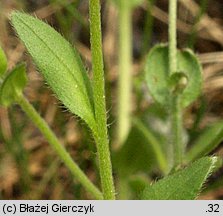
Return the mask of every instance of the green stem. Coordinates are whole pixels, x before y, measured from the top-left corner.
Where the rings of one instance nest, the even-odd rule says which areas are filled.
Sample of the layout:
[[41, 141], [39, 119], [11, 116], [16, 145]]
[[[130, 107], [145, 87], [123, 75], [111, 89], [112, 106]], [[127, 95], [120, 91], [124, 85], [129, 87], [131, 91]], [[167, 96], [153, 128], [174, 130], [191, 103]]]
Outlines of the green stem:
[[[174, 166], [178, 166], [182, 162], [183, 152], [182, 131], [183, 131], [182, 126], [182, 109], [180, 103], [181, 98], [179, 94], [176, 94], [172, 93], [171, 101], [172, 129], [172, 133], [171, 143], [173, 148]], [[177, 72], [177, 19], [177, 0], [169, 0], [169, 75], [170, 77], [173, 73]]]
[[93, 79], [94, 101], [95, 108], [96, 128], [94, 131], [94, 135], [96, 142], [98, 154], [99, 162], [99, 167], [101, 180], [104, 199], [115, 199], [115, 192], [112, 173], [112, 166], [110, 157], [109, 142], [107, 132], [107, 126], [106, 107], [105, 98], [104, 75], [104, 69], [102, 49], [101, 19], [100, 12], [100, 0], [90, 0], [90, 23], [91, 45], [92, 57]]
[[131, 99], [132, 81], [131, 76], [132, 76], [131, 72], [132, 58], [132, 29], [131, 8], [132, 8], [129, 4], [128, 0], [120, 0], [119, 19], [119, 58], [119, 69], [118, 104], [118, 116], [117, 135], [117, 139], [115, 148], [120, 148], [126, 139], [127, 135], [128, 135], [131, 124], [130, 116], [131, 114]]
[[169, 71], [170, 75], [177, 71], [177, 28], [176, 24], [177, 20], [177, 0], [169, 0]]
[[163, 151], [159, 142], [155, 136], [149, 131], [139, 119], [134, 118], [133, 120], [133, 124], [138, 128], [148, 141], [152, 148], [155, 154], [155, 156], [156, 158], [161, 171], [166, 174], [167, 170], [167, 162], [166, 157]]
[[183, 125], [182, 116], [181, 99], [180, 95], [176, 95], [172, 97], [172, 107], [171, 111], [172, 117], [172, 129], [173, 133], [172, 136], [172, 141], [174, 152], [174, 167], [176, 167], [180, 164], [182, 163], [183, 155], [183, 143], [182, 139], [183, 133]]
[[23, 110], [33, 122], [35, 125], [41, 132], [52, 147], [56, 152], [60, 158], [71, 172], [76, 179], [84, 186], [86, 190], [92, 194], [96, 199], [103, 199], [102, 193], [98, 190], [98, 189], [88, 178], [79, 167], [72, 159], [71, 157], [66, 150], [61, 144], [46, 122], [45, 121], [37, 112], [24, 96], [22, 96], [18, 98], [17, 102], [21, 107]]

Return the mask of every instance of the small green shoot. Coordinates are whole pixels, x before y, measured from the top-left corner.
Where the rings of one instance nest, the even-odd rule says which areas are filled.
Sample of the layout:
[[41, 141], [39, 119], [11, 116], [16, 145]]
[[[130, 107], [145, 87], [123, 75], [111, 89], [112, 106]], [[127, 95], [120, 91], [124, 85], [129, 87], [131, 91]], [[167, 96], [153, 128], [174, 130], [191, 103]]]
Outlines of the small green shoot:
[[27, 80], [25, 64], [21, 64], [17, 66], [8, 74], [0, 88], [0, 104], [7, 107], [16, 102], [17, 98], [23, 95], [23, 91], [26, 85], [28, 80]]

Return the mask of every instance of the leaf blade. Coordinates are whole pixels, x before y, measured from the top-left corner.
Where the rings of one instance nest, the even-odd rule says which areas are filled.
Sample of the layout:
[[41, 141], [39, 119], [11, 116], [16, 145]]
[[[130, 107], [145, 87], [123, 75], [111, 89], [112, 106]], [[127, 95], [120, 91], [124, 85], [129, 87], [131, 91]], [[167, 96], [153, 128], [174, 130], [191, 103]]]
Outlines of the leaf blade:
[[162, 45], [158, 45], [153, 48], [152, 48], [147, 57], [146, 65], [145, 70], [146, 74], [146, 82], [151, 94], [155, 100], [161, 104], [165, 104], [169, 97], [168, 83], [167, 79], [168, 75], [168, 67], [165, 67], [165, 65], [168, 66], [168, 49], [166, 49], [166, 45], [160, 44]]
[[188, 80], [188, 84], [182, 94], [182, 103], [183, 107], [187, 107], [189, 105], [198, 97], [201, 91], [202, 87], [202, 71], [201, 66], [197, 58], [193, 52], [189, 49], [185, 49], [183, 50], [178, 52], [177, 56], [178, 60], [178, 71], [181, 71], [187, 75]]
[[94, 111], [93, 98], [90, 80], [89, 79], [80, 57], [75, 49], [57, 32], [51, 27], [45, 23], [33, 17], [23, 13], [17, 12], [13, 12], [11, 16], [11, 21], [19, 36], [25, 45], [32, 57], [35, 63], [40, 70], [45, 79], [57, 96], [70, 111], [83, 119], [91, 128], [94, 127]]
[[[168, 105], [171, 92], [171, 87], [169, 82], [171, 77], [168, 70], [168, 47], [164, 44], [159, 44], [152, 48], [147, 57], [145, 69], [146, 81], [151, 94], [156, 101], [163, 105]], [[197, 58], [190, 49], [179, 51], [177, 53], [177, 71], [174, 73], [184, 73], [187, 77], [187, 84], [181, 96], [182, 106], [185, 107], [189, 105], [197, 98], [201, 91], [202, 81], [201, 70], [201, 66]]]
[[207, 179], [214, 169], [218, 161], [217, 157], [204, 157], [193, 163], [188, 167], [183, 170], [177, 172], [159, 181], [151, 186], [146, 187], [142, 195], [142, 199], [151, 200], [192, 200], [196, 198], [200, 191], [204, 183]]

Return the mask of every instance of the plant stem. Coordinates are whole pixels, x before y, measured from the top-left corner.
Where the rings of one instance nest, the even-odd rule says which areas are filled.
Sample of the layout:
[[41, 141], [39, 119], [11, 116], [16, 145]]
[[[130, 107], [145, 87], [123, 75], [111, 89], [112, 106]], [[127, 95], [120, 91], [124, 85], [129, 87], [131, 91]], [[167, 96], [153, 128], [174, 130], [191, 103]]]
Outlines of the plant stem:
[[169, 72], [170, 74], [168, 75], [171, 75], [177, 71], [177, 28], [176, 24], [177, 20], [177, 0], [169, 0]]
[[182, 142], [183, 130], [182, 112], [181, 103], [181, 99], [180, 95], [175, 95], [175, 98], [173, 95], [172, 100], [172, 110], [171, 108], [172, 116], [172, 130], [173, 132], [172, 137], [172, 141], [174, 152], [174, 167], [176, 167], [180, 164], [182, 163], [183, 155], [183, 140]]
[[[180, 102], [181, 98], [179, 94], [176, 94], [172, 93], [171, 101], [172, 129], [172, 133], [171, 143], [173, 148], [174, 166], [178, 166], [182, 162], [183, 152], [182, 131], [183, 131], [182, 126], [182, 111]], [[173, 73], [177, 72], [177, 25], [176, 27], [177, 19], [177, 0], [169, 0], [169, 75], [170, 77]]]
[[46, 122], [45, 121], [37, 112], [34, 108], [27, 100], [24, 96], [20, 96], [17, 100], [17, 102], [21, 107], [23, 110], [33, 122], [35, 125], [41, 132], [52, 147], [56, 152], [60, 158], [71, 172], [76, 179], [84, 186], [86, 190], [92, 194], [96, 199], [103, 199], [102, 193], [98, 190], [98, 189], [88, 178], [79, 167], [72, 159], [71, 157], [66, 150], [61, 144]]
[[117, 135], [117, 139], [115, 148], [118, 149], [122, 146], [128, 135], [131, 124], [130, 113], [131, 115], [131, 99], [132, 81], [131, 76], [132, 76], [131, 72], [132, 58], [132, 25], [131, 12], [132, 8], [129, 4], [128, 0], [120, 0], [119, 19], [120, 24], [119, 25], [119, 72], [118, 95], [118, 116]]
[[96, 128], [94, 132], [94, 136], [96, 141], [97, 148], [99, 161], [99, 167], [101, 180], [104, 199], [115, 199], [115, 192], [112, 173], [112, 166], [110, 156], [109, 143], [107, 131], [107, 126], [106, 107], [105, 98], [104, 75], [104, 67], [102, 49], [101, 19], [100, 10], [100, 0], [90, 0], [90, 6], [89, 4], [90, 14], [90, 23], [91, 47], [92, 57], [93, 79], [94, 101], [95, 108]]

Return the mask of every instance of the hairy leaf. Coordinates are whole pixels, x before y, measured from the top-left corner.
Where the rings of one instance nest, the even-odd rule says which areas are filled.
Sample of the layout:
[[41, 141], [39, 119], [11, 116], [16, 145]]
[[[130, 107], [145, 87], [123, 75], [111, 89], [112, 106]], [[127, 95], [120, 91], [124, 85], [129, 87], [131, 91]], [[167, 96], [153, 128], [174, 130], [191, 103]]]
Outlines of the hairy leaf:
[[[169, 82], [170, 80], [170, 76], [168, 70], [168, 47], [165, 45], [157, 45], [152, 49], [148, 55], [145, 68], [147, 84], [151, 93], [155, 100], [163, 105], [167, 104], [170, 95], [171, 87]], [[199, 95], [201, 91], [202, 78], [201, 73], [201, 67], [198, 61], [196, 56], [191, 51], [187, 49], [188, 50], [178, 51], [177, 56], [177, 69], [176, 73], [183, 74], [187, 77], [187, 82], [181, 96], [182, 100], [182, 106], [185, 107], [191, 104]]]
[[95, 122], [94, 113], [92, 89], [91, 84], [86, 71], [79, 55], [75, 49], [57, 32], [51, 27], [45, 23], [33, 17], [23, 13], [17, 12], [13, 12], [10, 19], [20, 38], [24, 43], [27, 49], [33, 58], [35, 63], [46, 80], [58, 97], [71, 112], [81, 117], [90, 127], [94, 127]]
[[22, 95], [23, 89], [25, 88], [27, 81], [26, 71], [25, 64], [21, 64], [17, 66], [16, 66], [5, 79], [1, 87], [0, 92], [0, 103], [4, 106], [8, 106], [15, 102], [20, 95]]
[[7, 66], [7, 59], [5, 54], [2, 48], [0, 46], [0, 77], [6, 72]]
[[203, 185], [207, 179], [213, 171], [218, 161], [217, 157], [204, 157], [193, 163], [188, 167], [184, 169], [162, 179], [152, 185], [146, 187], [142, 194], [142, 199], [151, 200], [191, 200], [195, 199], [198, 195]]
[[216, 122], [216, 123], [206, 128], [203, 132], [193, 144], [193, 145], [189, 151], [188, 152], [186, 156], [187, 161], [192, 161], [200, 157], [205, 156], [215, 149], [221, 142], [223, 139], [223, 121], [219, 121], [221, 122]]

